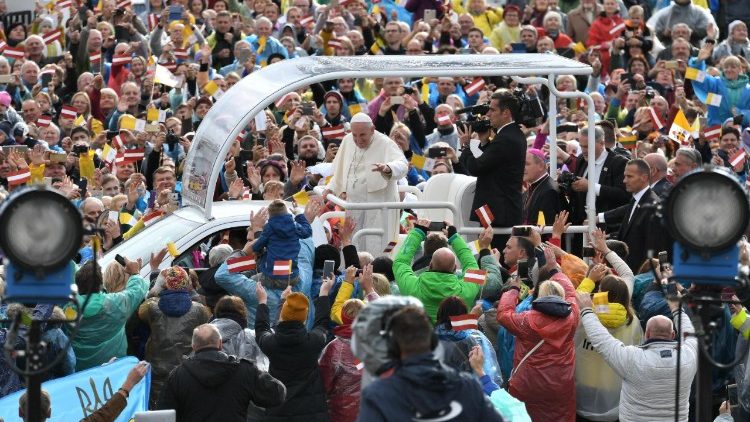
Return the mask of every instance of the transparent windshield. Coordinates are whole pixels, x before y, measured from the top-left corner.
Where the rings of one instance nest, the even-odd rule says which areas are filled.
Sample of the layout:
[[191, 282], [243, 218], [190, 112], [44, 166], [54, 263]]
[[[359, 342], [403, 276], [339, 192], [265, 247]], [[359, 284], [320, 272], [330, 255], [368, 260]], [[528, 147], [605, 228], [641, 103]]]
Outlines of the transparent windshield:
[[109, 263], [114, 260], [115, 255], [119, 254], [129, 259], [134, 260], [141, 258], [144, 268], [148, 264], [151, 253], [156, 252], [165, 247], [167, 243], [177, 241], [196, 228], [200, 225], [200, 223], [183, 218], [175, 214], [172, 214], [155, 223], [146, 230], [140, 232], [131, 238], [106, 253], [100, 262], [102, 268], [106, 268]]

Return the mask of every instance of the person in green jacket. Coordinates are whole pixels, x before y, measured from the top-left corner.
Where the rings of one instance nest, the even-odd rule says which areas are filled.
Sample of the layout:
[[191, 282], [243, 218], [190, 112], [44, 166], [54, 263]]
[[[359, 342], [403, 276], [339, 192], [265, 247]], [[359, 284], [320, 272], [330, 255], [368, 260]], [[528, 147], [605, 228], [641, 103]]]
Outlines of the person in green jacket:
[[95, 266], [93, 261], [89, 261], [80, 268], [76, 274], [75, 281], [79, 292], [78, 303], [81, 307], [90, 295], [79, 324], [79, 330], [72, 344], [76, 357], [76, 372], [106, 363], [113, 357], [122, 357], [126, 355], [127, 343], [125, 332], [125, 323], [144, 299], [148, 291], [149, 283], [138, 275], [141, 268], [141, 260], [132, 261], [125, 258], [125, 272], [129, 275], [129, 279], [124, 290], [116, 293], [110, 293], [102, 292], [102, 272], [99, 266]]
[[[429, 230], [430, 220], [420, 219], [404, 241], [393, 263], [394, 276], [402, 296], [414, 296], [422, 301], [426, 313], [435, 324], [439, 303], [448, 296], [458, 296], [464, 301], [468, 308], [472, 308], [475, 300], [481, 289], [481, 285], [464, 281], [463, 274], [470, 269], [480, 269], [471, 251], [463, 239], [456, 232], [455, 226], [448, 226], [443, 230], [449, 238], [448, 242], [452, 250], [448, 248], [441, 248], [435, 251], [430, 262], [429, 270], [417, 276], [412, 269], [412, 262], [415, 254]], [[456, 256], [460, 262], [462, 267], [462, 276], [456, 276]]]

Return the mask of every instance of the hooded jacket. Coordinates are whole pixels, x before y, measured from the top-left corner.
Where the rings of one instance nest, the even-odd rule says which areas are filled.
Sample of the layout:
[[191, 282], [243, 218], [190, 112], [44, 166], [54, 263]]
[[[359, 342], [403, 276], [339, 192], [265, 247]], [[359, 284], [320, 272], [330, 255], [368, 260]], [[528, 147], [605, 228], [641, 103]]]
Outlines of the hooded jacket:
[[269, 373], [284, 383], [287, 389], [286, 401], [281, 406], [267, 409], [264, 416], [258, 419], [265, 421], [304, 422], [329, 421], [325, 390], [318, 362], [318, 358], [326, 344], [327, 328], [330, 321], [330, 302], [328, 296], [320, 296], [314, 301], [315, 309], [315, 326], [308, 332], [301, 321], [282, 321], [275, 328], [275, 333], [270, 330], [269, 309], [266, 304], [258, 304], [255, 325], [256, 341], [270, 361]]
[[444, 366], [430, 353], [410, 357], [402, 360], [391, 376], [377, 380], [363, 390], [358, 421], [366, 422], [389, 421], [478, 421], [486, 422], [503, 421], [483, 392], [481, 385], [472, 376]]
[[[267, 252], [260, 258], [260, 271], [267, 277], [284, 279], [297, 277], [299, 273], [297, 265], [297, 260], [300, 250], [299, 240], [312, 236], [312, 229], [304, 214], [300, 214], [293, 218], [289, 213], [269, 218], [268, 222], [264, 227], [261, 235], [253, 245], [253, 250], [257, 257], [265, 247]], [[292, 269], [291, 276], [273, 276], [274, 261], [292, 260]]]
[[258, 369], [250, 361], [235, 358], [215, 349], [208, 348], [196, 352], [195, 356], [183, 360], [182, 364], [174, 369], [170, 374], [166, 385], [159, 397], [156, 409], [176, 409], [178, 421], [185, 422], [200, 422], [210, 420], [226, 422], [245, 422], [247, 418], [247, 410], [250, 403], [265, 407], [277, 406], [283, 402], [286, 394], [285, 386], [269, 374]]
[[252, 361], [260, 370], [267, 371], [269, 366], [268, 359], [260, 349], [255, 340], [255, 335], [253, 330], [248, 328], [244, 328], [237, 322], [231, 319], [225, 318], [218, 318], [213, 320], [210, 324], [215, 326], [219, 330], [222, 340], [222, 351], [230, 355], [234, 356]]
[[361, 392], [362, 367], [355, 358], [351, 349], [351, 325], [343, 325], [334, 329], [337, 337], [325, 347], [319, 361], [320, 369], [326, 392], [331, 422], [355, 422], [359, 411], [359, 404]]
[[[426, 313], [434, 324], [440, 301], [449, 296], [459, 296], [469, 308], [472, 307], [481, 288], [479, 284], [465, 282], [463, 278], [451, 273], [427, 271], [417, 276], [412, 269], [412, 262], [414, 255], [424, 239], [426, 235], [420, 228], [414, 228], [409, 234], [402, 244], [401, 248], [393, 263], [393, 269], [396, 281], [401, 295], [413, 296], [422, 301]], [[450, 238], [448, 242], [461, 263], [463, 273], [468, 269], [478, 269], [477, 262], [464, 240], [456, 233]]]
[[[516, 371], [510, 380], [509, 393], [525, 403], [532, 420], [545, 421], [576, 421], [575, 370], [575, 346], [573, 340], [579, 317], [575, 290], [572, 284], [564, 274], [558, 272], [551, 279], [558, 282], [565, 290], [565, 299], [570, 307], [568, 312], [561, 312], [565, 304], [561, 301], [547, 300], [545, 312], [535, 309], [519, 313], [515, 312], [519, 292], [514, 289], [505, 293], [500, 300], [497, 317], [500, 324], [516, 337], [515, 351], [513, 360]], [[519, 362], [543, 339], [542, 345], [530, 355], [519, 368]]]

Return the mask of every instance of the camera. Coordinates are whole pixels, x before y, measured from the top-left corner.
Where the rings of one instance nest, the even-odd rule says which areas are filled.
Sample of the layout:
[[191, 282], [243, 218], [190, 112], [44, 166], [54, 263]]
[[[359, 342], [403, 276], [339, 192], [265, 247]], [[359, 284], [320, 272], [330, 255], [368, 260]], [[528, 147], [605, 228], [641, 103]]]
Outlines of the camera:
[[657, 95], [656, 91], [652, 88], [647, 88], [645, 91], [645, 98], [650, 99], [652, 99]]
[[472, 106], [455, 110], [456, 115], [464, 114], [468, 113], [478, 115], [482, 115], [486, 114], [489, 110], [489, 104], [478, 104], [473, 106]]
[[165, 142], [166, 142], [170, 149], [170, 151], [173, 151], [176, 144], [179, 143], [180, 138], [176, 135], [175, 135], [173, 130], [172, 129], [168, 129], [166, 136]]
[[519, 107], [517, 116], [513, 116], [518, 123], [528, 127], [537, 126], [539, 118], [544, 118], [545, 112], [538, 97], [530, 98], [522, 88], [516, 88], [513, 92], [513, 94], [519, 102]]
[[415, 92], [414, 88], [409, 86], [405, 86], [404, 88], [403, 86], [403, 93], [406, 95], [410, 95], [414, 93]]
[[79, 155], [88, 153], [89, 149], [90, 148], [86, 145], [74, 145], [72, 151], [75, 155]]
[[483, 133], [487, 132], [491, 130], [491, 124], [489, 120], [484, 119], [482, 120], [476, 120], [464, 122], [464, 127], [465, 129], [469, 128], [474, 131], [479, 133]]
[[567, 171], [563, 171], [558, 177], [558, 186], [566, 192], [570, 192], [572, 183], [576, 180], [576, 176], [572, 173]]

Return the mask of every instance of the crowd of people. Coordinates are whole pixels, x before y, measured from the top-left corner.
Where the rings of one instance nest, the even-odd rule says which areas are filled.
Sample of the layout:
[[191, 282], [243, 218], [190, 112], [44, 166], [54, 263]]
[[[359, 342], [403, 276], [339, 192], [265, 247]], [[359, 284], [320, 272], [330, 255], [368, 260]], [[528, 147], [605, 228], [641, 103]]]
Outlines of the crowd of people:
[[[45, 184], [77, 205], [85, 224], [102, 227], [101, 235], [86, 236], [75, 259], [79, 306], [86, 304], [75, 337], [67, 325], [46, 324], [43, 335], [50, 359], [65, 354], [46, 379], [60, 378], [129, 355], [142, 359], [115, 396], [86, 420], [114, 420], [126, 405], [130, 390], [151, 370], [149, 409], [176, 409], [178, 420], [359, 421], [393, 420], [642, 421], [695, 420], [698, 349], [691, 320], [676, 300], [686, 288], [671, 278], [672, 239], [653, 214], [683, 176], [707, 163], [720, 168], [746, 185], [750, 147], [750, 1], [678, 0], [451, 0], [329, 0], [57, 0], [37, 2], [31, 14], [8, 13], [5, 0], [0, 2], [0, 203], [29, 185]], [[228, 229], [206, 240], [187, 266], [163, 266], [169, 248], [154, 244], [148, 264], [127, 257], [100, 269], [96, 259], [182, 206], [184, 166], [196, 134], [216, 101], [242, 79], [277, 62], [309, 56], [429, 55], [518, 54], [560, 55], [592, 66], [592, 76], [559, 75], [553, 83], [560, 92], [587, 92], [594, 102], [593, 140], [585, 101], [557, 98], [557, 116], [547, 113], [549, 88], [501, 77], [345, 78], [316, 83], [280, 97], [240, 133], [224, 160], [213, 201], [270, 201], [250, 216], [248, 228]], [[381, 210], [341, 210], [330, 195], [355, 203], [419, 201], [402, 186], [425, 187], [454, 180], [461, 174], [476, 178], [470, 221], [430, 222], [420, 210], [394, 211], [388, 219]], [[713, 372], [713, 408], [718, 420], [747, 420], [750, 409], [750, 382], [741, 367]], [[720, 307], [711, 353], [720, 362], [730, 362], [750, 337], [745, 308], [733, 304]], [[0, 308], [4, 317], [66, 318], [71, 307], [11, 303]], [[20, 355], [15, 362], [0, 361], [0, 397], [24, 389], [24, 381], [10, 367], [24, 362]], [[593, 178], [597, 230], [584, 236], [567, 233], [568, 226], [592, 223], [585, 203]], [[25, 341], [2, 326], [0, 344], [22, 350]], [[359, 229], [382, 227], [386, 236], [354, 236]], [[456, 233], [463, 226], [485, 227], [479, 237]], [[321, 220], [321, 214], [337, 209], [347, 217]], [[43, 395], [43, 414], [53, 417], [49, 396]], [[741, 264], [750, 264], [747, 242], [742, 243]], [[512, 235], [494, 235], [496, 227], [514, 227]], [[323, 227], [324, 241], [313, 241], [315, 227]], [[528, 114], [531, 103], [541, 105], [540, 116]], [[551, 151], [559, 171], [549, 174]], [[378, 328], [364, 335], [374, 317]], [[740, 394], [728, 399], [728, 386]]]

